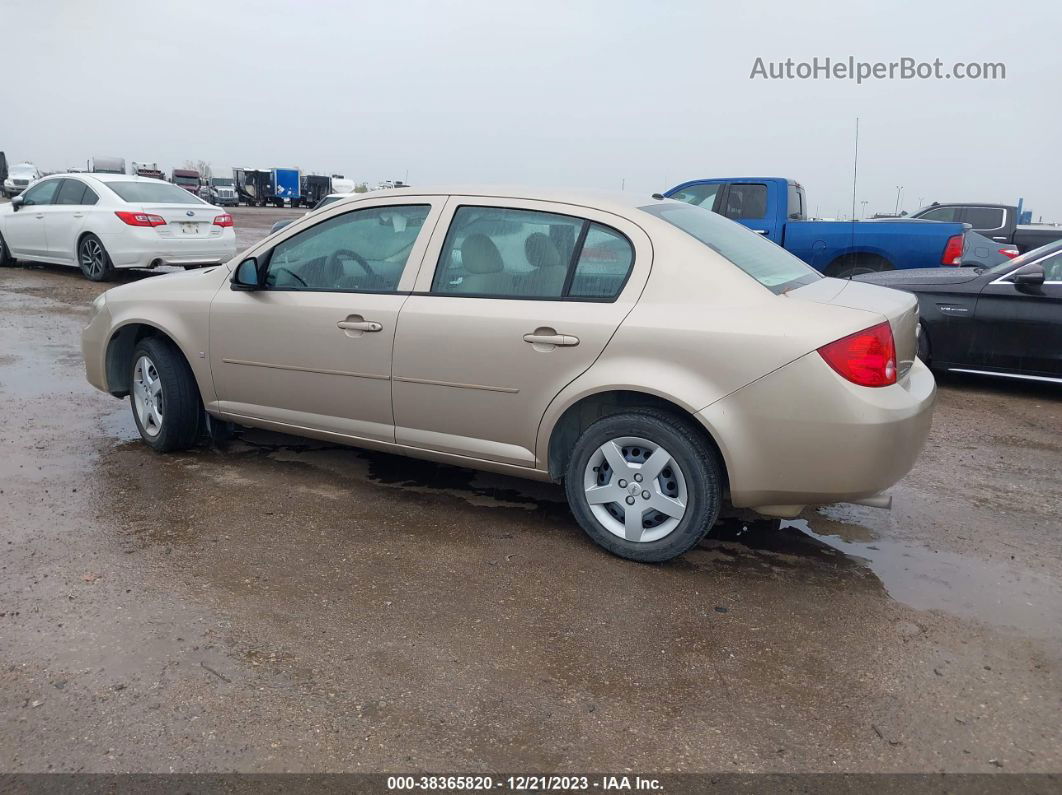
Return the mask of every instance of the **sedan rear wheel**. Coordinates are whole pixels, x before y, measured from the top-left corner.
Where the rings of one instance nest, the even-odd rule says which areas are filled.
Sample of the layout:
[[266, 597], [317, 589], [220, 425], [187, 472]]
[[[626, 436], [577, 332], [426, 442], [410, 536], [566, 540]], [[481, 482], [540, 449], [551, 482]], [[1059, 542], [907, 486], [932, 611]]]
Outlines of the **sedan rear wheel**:
[[78, 247], [78, 261], [82, 272], [89, 280], [98, 282], [108, 280], [113, 276], [114, 270], [112, 262], [101, 241], [95, 235], [89, 234], [82, 239]]
[[605, 418], [588, 427], [577, 442], [566, 476], [566, 489], [571, 509], [582, 527], [595, 542], [619, 556], [643, 562], [659, 562], [681, 555], [699, 542], [716, 521], [721, 501], [722, 468], [717, 453], [698, 430], [666, 413], [653, 409], [643, 409]]

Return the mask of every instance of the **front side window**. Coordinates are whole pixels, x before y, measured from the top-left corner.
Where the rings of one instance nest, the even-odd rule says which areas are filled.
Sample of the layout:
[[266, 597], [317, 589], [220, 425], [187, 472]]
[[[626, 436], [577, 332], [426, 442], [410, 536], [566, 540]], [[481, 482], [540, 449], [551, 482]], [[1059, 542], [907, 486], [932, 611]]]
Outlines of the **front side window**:
[[767, 187], [763, 184], [745, 184], [733, 183], [729, 187], [725, 202], [724, 212], [722, 214], [731, 219], [764, 219], [767, 214]]
[[975, 229], [986, 230], [993, 230], [1001, 228], [1004, 226], [1005, 211], [1001, 208], [985, 207], [968, 207], [963, 220]]
[[1062, 253], [1059, 253], [1045, 259], [1041, 263], [1045, 273], [1045, 281], [1058, 282], [1062, 282]]
[[125, 201], [133, 204], [152, 203], [185, 204], [201, 205], [206, 204], [193, 194], [175, 185], [163, 182], [133, 181], [108, 181], [105, 185]]
[[645, 206], [640, 209], [669, 223], [712, 249], [776, 294], [823, 279], [821, 274], [784, 249], [743, 226], [732, 222], [712, 212], [682, 204], [663, 203]]
[[54, 179], [39, 183], [26, 191], [23, 195], [23, 204], [27, 206], [51, 204], [62, 180]]
[[351, 292], [390, 292], [396, 290], [410, 253], [430, 211], [429, 205], [378, 207], [352, 211], [321, 222], [281, 242], [274, 248], [269, 260], [265, 286], [270, 289]]
[[614, 230], [581, 218], [545, 212], [502, 208], [464, 206], [456, 211], [446, 238], [432, 285], [432, 293], [521, 299], [561, 299], [612, 300], [619, 294], [633, 263], [633, 251], [627, 238]]
[[714, 208], [716, 198], [724, 183], [707, 183], [692, 185], [681, 189], [672, 194], [670, 198], [681, 201], [710, 210]]
[[86, 189], [84, 184], [77, 180], [71, 179], [63, 180], [55, 201], [56, 205], [79, 205], [83, 204], [83, 197]]

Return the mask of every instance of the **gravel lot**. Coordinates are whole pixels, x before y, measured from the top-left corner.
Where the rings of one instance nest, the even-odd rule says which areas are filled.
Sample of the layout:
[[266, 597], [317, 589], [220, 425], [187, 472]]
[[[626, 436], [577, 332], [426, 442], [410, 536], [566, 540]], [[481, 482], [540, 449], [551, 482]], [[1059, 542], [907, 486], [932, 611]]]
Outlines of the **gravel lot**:
[[[128, 405], [93, 390], [84, 380], [79, 338], [91, 299], [102, 290], [73, 269], [25, 264], [0, 271], [0, 763], [2, 771], [558, 771], [1058, 771], [1062, 766], [1062, 391], [983, 380], [943, 380], [930, 443], [916, 469], [896, 488], [892, 512], [848, 506], [813, 512], [780, 528], [727, 525], [681, 561], [648, 567], [609, 557], [585, 539], [566, 509], [561, 488], [257, 432], [219, 448], [161, 457], [139, 443]], [[242, 244], [252, 242], [288, 211], [234, 211]]]

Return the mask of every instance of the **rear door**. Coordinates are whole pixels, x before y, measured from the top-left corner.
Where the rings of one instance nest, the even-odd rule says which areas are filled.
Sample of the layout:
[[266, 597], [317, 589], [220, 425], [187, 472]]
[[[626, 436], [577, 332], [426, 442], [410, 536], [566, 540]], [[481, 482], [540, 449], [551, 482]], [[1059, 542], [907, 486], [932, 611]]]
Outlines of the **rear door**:
[[63, 179], [49, 179], [37, 183], [22, 194], [22, 205], [17, 212], [12, 212], [6, 220], [5, 239], [10, 250], [16, 256], [49, 257], [46, 232], [46, 217], [52, 211], [54, 199]]
[[394, 351], [393, 400], [398, 443], [526, 467], [535, 466], [535, 442], [541, 417], [558, 391], [591, 366], [635, 303], [649, 273], [653, 253], [648, 238], [638, 225], [609, 213], [559, 203], [483, 197], [452, 197], [430, 246], [414, 292], [402, 309]]
[[768, 215], [769, 199], [768, 184], [756, 182], [735, 182], [728, 185], [719, 210], [720, 214], [745, 226], [777, 243], [781, 243], [780, 230]]
[[86, 184], [75, 178], [66, 178], [57, 192], [53, 206], [47, 214], [45, 219], [46, 235], [50, 256], [76, 264], [76, 247], [77, 237], [84, 224], [84, 219], [88, 207], [96, 203], [98, 197]]
[[1006, 207], [998, 206], [989, 207], [965, 206], [963, 210], [961, 220], [971, 226], [974, 231], [997, 242], [1009, 242], [1012, 235], [1008, 235], [1008, 230], [1014, 223], [1008, 223], [1009, 212]]
[[1046, 280], [1042, 286], [1019, 285], [1006, 281], [1006, 276], [994, 280], [985, 286], [978, 297], [974, 317], [974, 334], [970, 350], [971, 364], [978, 366], [1057, 378], [1062, 376], [1062, 251], [1038, 260], [1045, 272]]

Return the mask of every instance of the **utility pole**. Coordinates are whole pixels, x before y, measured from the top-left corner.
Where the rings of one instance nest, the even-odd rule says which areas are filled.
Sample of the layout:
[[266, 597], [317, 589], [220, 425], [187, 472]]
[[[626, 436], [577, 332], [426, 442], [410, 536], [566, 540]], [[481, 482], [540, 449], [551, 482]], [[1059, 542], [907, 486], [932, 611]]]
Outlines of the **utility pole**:
[[856, 220], [856, 197], [857, 185], [858, 163], [859, 137], [859, 117], [856, 117], [855, 130], [854, 155], [853, 172], [852, 203], [852, 220]]
[[861, 210], [860, 218], [863, 219], [866, 217], [866, 209], [868, 202], [867, 200], [861, 200], [860, 204], [862, 205]]
[[900, 200], [903, 188], [903, 186], [897, 186], [897, 195], [895, 207], [894, 211], [894, 215], [899, 215], [899, 210]]

